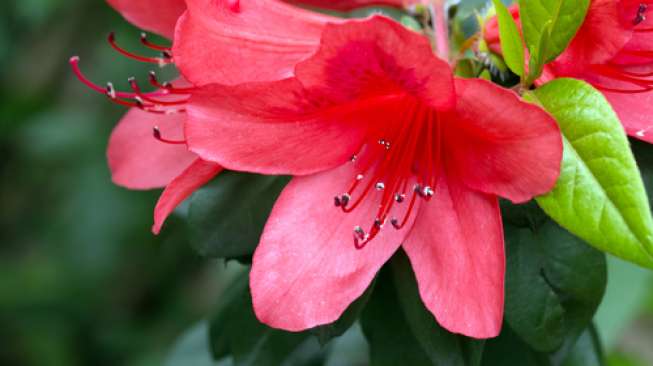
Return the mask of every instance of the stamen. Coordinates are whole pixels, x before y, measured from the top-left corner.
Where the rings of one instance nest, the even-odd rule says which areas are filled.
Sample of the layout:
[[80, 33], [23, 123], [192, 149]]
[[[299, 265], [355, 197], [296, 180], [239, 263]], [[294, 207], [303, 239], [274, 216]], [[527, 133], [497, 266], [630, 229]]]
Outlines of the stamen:
[[[71, 66], [73, 72], [80, 81], [88, 87], [93, 90], [99, 93], [103, 94], [107, 94], [107, 93], [111, 87], [113, 98], [119, 98], [132, 99], [138, 96], [137, 94], [133, 93], [128, 93], [115, 91], [112, 84], [108, 82], [107, 87], [103, 87], [96, 84], [89, 80], [81, 71], [79, 65], [80, 59], [77, 55], [70, 58], [69, 63]], [[146, 93], [141, 94], [150, 97], [155, 97], [167, 95], [170, 93], [165, 90], [161, 90], [163, 91], [158, 91]]]
[[161, 83], [159, 82], [155, 71], [149, 71], [149, 81], [151, 85], [159, 89], [164, 89], [167, 93], [172, 94], [190, 94], [198, 89], [191, 87], [187, 88], [182, 88], [174, 87], [171, 83], [167, 82]]
[[171, 57], [166, 57], [165, 53], [163, 57], [148, 57], [135, 54], [128, 51], [120, 47], [116, 42], [115, 37], [115, 33], [111, 32], [108, 36], [108, 41], [112, 48], [113, 48], [118, 52], [127, 57], [141, 62], [158, 64], [159, 66], [163, 66], [172, 63]]
[[634, 25], [638, 25], [647, 19], [645, 14], [649, 5], [640, 3], [639, 6], [638, 11], [634, 20], [633, 19], [633, 23]]
[[142, 93], [137, 81], [134, 77], [129, 77], [128, 82], [133, 91], [135, 92], [136, 96], [157, 106], [173, 106], [182, 105], [186, 104], [189, 100], [189, 98], [180, 100], [170, 101], [165, 101], [151, 98], [147, 95]]
[[169, 52], [170, 51], [170, 47], [163, 46], [155, 44], [149, 41], [147, 35], [144, 31], [140, 36], [140, 42], [145, 46], [153, 50]]
[[160, 130], [158, 126], [154, 126], [153, 129], [153, 137], [159, 141], [168, 144], [186, 144], [186, 141], [182, 140], [171, 140], [163, 138], [161, 134]]
[[[353, 234], [355, 249], [364, 249], [381, 231], [387, 221], [397, 230], [404, 229], [415, 212], [418, 197], [427, 202], [434, 196], [441, 156], [441, 138], [440, 121], [436, 112], [408, 96], [402, 106], [409, 106], [409, 113], [404, 113], [403, 121], [398, 121], [396, 126], [390, 126], [379, 132], [382, 138], [375, 138], [368, 142], [362, 150], [366, 155], [359, 167], [364, 174], [358, 173], [345, 194], [334, 197], [334, 205], [346, 213], [352, 212], [365, 200], [370, 199], [379, 200], [377, 212], [368, 230], [364, 230], [362, 226], [355, 226]], [[407, 200], [407, 187], [410, 181], [415, 183], [408, 205], [398, 205]], [[389, 217], [403, 206], [398, 217]], [[393, 142], [391, 150], [390, 139], [385, 136], [390, 137]], [[355, 201], [350, 200], [356, 194]], [[435, 139], [429, 136], [433, 134]]]

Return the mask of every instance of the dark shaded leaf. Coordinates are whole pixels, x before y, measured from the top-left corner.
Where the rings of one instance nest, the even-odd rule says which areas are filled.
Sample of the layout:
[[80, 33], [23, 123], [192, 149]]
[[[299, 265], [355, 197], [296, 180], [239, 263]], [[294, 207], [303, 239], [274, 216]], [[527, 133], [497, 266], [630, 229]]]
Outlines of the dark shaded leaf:
[[553, 352], [560, 349], [561, 354], [568, 352], [582, 332], [589, 324], [603, 296], [607, 280], [605, 256], [600, 252], [589, 247], [553, 222], [549, 220], [537, 226], [519, 228], [509, 224], [505, 225], [507, 253], [506, 300], [506, 320], [514, 331], [531, 347], [540, 352]]
[[427, 310], [420, 297], [415, 277], [408, 258], [402, 250], [392, 258], [391, 266], [400, 306], [412, 333], [434, 365], [448, 365], [452, 366], [461, 365], [475, 366], [480, 364], [483, 349], [484, 341], [469, 338], [451, 333], [439, 326], [433, 315]]
[[202, 255], [208, 257], [233, 258], [250, 256], [258, 244], [259, 239], [272, 207], [278, 196], [290, 179], [286, 177], [266, 176], [231, 172], [224, 172], [206, 186], [197, 191], [192, 197], [188, 216], [191, 245]]

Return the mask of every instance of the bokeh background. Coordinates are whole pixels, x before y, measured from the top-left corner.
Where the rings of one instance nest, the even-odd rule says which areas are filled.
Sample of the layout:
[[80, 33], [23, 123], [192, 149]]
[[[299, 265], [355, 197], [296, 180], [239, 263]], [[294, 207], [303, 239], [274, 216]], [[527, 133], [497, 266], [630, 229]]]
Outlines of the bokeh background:
[[[223, 289], [226, 276], [223, 262], [200, 259], [186, 243], [184, 220], [173, 217], [161, 236], [155, 237], [150, 233], [152, 210], [159, 192], [134, 192], [113, 186], [104, 156], [108, 137], [124, 110], [85, 88], [69, 71], [68, 58], [74, 54], [82, 57], [81, 67], [90, 78], [101, 83], [112, 80], [118, 88], [127, 88], [127, 78], [133, 75], [145, 80], [149, 68], [119, 56], [106, 43], [107, 32], [116, 31], [120, 43], [137, 50], [139, 31], [128, 24], [101, 0], [2, 0], [0, 7], [0, 365], [137, 365], [163, 365], [177, 338], [199, 321], [209, 316]], [[596, 320], [611, 366], [653, 366], [653, 273], [610, 257], [608, 290]]]

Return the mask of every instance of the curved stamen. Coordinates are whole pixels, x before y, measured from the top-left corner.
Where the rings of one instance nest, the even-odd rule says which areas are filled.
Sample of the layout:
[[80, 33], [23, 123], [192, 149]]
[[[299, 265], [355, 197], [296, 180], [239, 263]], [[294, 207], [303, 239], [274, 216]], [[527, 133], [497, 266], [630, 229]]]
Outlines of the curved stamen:
[[139, 97], [145, 101], [152, 103], [158, 106], [172, 106], [183, 105], [187, 103], [189, 99], [178, 100], [172, 101], [164, 101], [153, 98], [141, 92], [141, 90], [135, 78], [131, 77], [127, 80], [130, 86], [138, 98]]
[[158, 126], [154, 126], [153, 129], [153, 137], [159, 141], [168, 144], [172, 144], [177, 145], [186, 144], [186, 140], [170, 140], [162, 137], [160, 130]]
[[158, 45], [153, 43], [148, 40], [148, 36], [144, 31], [140, 36], [140, 42], [145, 46], [153, 50], [165, 52], [170, 52], [171, 48], [169, 47]]
[[155, 71], [149, 71], [149, 81], [151, 85], [157, 88], [166, 90], [169, 94], [190, 94], [198, 89], [193, 87], [183, 88], [175, 87], [169, 82], [159, 83], [158, 79]]
[[[81, 71], [79, 65], [80, 59], [77, 55], [70, 58], [69, 63], [71, 66], [73, 72], [80, 81], [88, 87], [93, 90], [97, 92], [102, 94], [106, 94], [109, 88], [100, 86], [89, 80]], [[132, 99], [138, 96], [138, 95], [134, 93], [130, 93], [115, 91], [111, 85], [112, 92], [115, 96], [119, 98]], [[148, 97], [157, 97], [171, 94], [166, 90], [162, 90], [160, 91], [151, 92], [142, 94]]]
[[115, 33], [111, 32], [107, 38], [109, 43], [113, 49], [125, 56], [134, 60], [147, 63], [154, 63], [163, 66], [172, 63], [171, 56], [165, 50], [162, 57], [148, 57], [135, 54], [124, 49], [117, 44], [115, 38]]

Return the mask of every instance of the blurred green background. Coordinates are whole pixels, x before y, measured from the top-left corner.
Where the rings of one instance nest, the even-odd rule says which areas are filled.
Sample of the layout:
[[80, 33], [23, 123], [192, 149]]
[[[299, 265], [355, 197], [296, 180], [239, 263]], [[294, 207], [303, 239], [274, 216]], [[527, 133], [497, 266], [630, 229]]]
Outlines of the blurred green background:
[[[177, 336], [211, 313], [212, 306], [218, 301], [224, 284], [224, 263], [200, 259], [185, 242], [184, 221], [173, 218], [159, 238], [150, 234], [152, 211], [158, 192], [134, 192], [113, 186], [105, 160], [105, 150], [109, 133], [124, 111], [81, 85], [68, 69], [68, 58], [73, 55], [82, 56], [81, 66], [90, 78], [101, 83], [111, 80], [119, 87], [126, 88], [129, 75], [145, 78], [149, 68], [116, 55], [105, 42], [108, 31], [116, 31], [120, 41], [128, 47], [138, 47], [139, 31], [124, 21], [101, 0], [3, 0], [0, 6], [0, 203], [0, 365], [162, 365]], [[597, 324], [605, 342], [611, 365], [653, 365], [653, 277], [650, 272], [611, 258], [608, 291], [597, 317]]]

